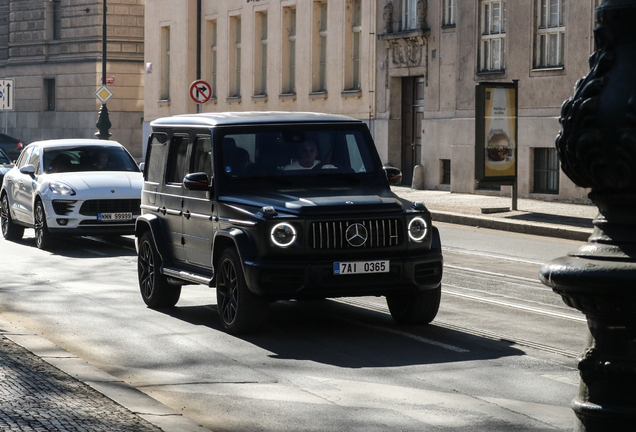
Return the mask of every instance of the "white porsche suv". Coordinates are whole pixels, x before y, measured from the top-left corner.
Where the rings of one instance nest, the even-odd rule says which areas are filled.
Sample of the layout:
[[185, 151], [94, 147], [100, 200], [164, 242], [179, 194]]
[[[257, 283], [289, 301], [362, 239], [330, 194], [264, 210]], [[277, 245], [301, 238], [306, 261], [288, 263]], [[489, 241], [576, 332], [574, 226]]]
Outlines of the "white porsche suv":
[[22, 238], [25, 228], [34, 228], [37, 247], [43, 249], [53, 246], [55, 235], [111, 235], [133, 234], [136, 219], [140, 214], [140, 203], [143, 178], [137, 163], [122, 145], [114, 141], [87, 139], [64, 139], [33, 142], [25, 148], [13, 168], [5, 174], [0, 192], [0, 219], [3, 237], [8, 240], [17, 240]]

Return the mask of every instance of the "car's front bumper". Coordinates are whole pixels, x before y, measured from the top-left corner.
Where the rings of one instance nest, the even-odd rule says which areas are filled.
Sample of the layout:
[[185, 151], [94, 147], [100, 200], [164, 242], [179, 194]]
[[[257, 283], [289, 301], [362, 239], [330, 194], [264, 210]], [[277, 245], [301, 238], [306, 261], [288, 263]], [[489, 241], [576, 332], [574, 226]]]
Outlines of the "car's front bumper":
[[246, 281], [251, 291], [259, 295], [275, 299], [309, 298], [316, 297], [324, 298], [350, 296], [385, 295], [391, 292], [409, 290], [435, 289], [441, 282], [443, 267], [443, 259], [440, 251], [414, 257], [389, 258], [389, 272], [339, 275], [334, 275], [334, 261], [290, 262], [281, 263], [247, 260], [243, 262]]

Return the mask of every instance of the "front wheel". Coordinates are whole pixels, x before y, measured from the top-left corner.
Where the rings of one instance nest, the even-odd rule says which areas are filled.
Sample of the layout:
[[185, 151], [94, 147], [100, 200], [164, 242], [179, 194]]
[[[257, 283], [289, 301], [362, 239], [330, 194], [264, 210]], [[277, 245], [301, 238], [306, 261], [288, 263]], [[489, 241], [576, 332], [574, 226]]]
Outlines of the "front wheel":
[[247, 287], [238, 253], [235, 248], [228, 248], [221, 255], [217, 280], [217, 305], [222, 324], [226, 331], [231, 334], [245, 334], [252, 333], [262, 328], [266, 321], [269, 309], [267, 302], [251, 293]]
[[48, 228], [46, 220], [46, 215], [44, 205], [42, 201], [38, 199], [36, 202], [34, 212], [34, 222], [35, 240], [37, 248], [42, 249], [49, 249], [52, 245], [53, 241], [52, 236]]
[[19, 226], [14, 223], [11, 217], [8, 197], [5, 193], [2, 198], [0, 205], [0, 223], [3, 237], [7, 240], [18, 240], [22, 239], [24, 232], [24, 227]]
[[391, 314], [395, 321], [401, 324], [429, 324], [436, 316], [439, 308], [441, 297], [441, 283], [437, 288], [430, 290], [407, 292], [400, 292], [389, 294], [386, 298], [388, 307]]
[[154, 245], [153, 239], [150, 232], [146, 231], [141, 237], [139, 245], [138, 262], [138, 278], [141, 294], [144, 302], [149, 308], [172, 307], [177, 303], [180, 297], [181, 290], [181, 286], [173, 286], [169, 284], [166, 277], [161, 272], [162, 261], [160, 256]]

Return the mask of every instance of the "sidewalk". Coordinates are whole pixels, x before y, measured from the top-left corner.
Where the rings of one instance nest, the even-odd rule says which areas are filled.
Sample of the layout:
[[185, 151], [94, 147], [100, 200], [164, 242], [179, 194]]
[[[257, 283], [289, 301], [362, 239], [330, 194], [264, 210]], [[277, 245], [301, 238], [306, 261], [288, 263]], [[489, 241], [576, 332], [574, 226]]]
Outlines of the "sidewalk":
[[[135, 432], [205, 432], [205, 429], [136, 389], [76, 357], [70, 353], [0, 317], [0, 430], [50, 432], [82, 431]], [[398, 195], [411, 201], [423, 201], [432, 214], [434, 222], [444, 222], [575, 240], [586, 241], [592, 231], [592, 219], [597, 215], [597, 209], [593, 206], [545, 202], [525, 199], [518, 199], [517, 211], [499, 211], [511, 207], [511, 198], [478, 195], [456, 194], [443, 191], [414, 190], [407, 187], [399, 186], [391, 188]]]
[[587, 241], [593, 230], [592, 220], [598, 214], [598, 209], [592, 205], [570, 204], [523, 199], [518, 199], [516, 211], [499, 211], [503, 209], [510, 209], [512, 204], [511, 198], [507, 197], [452, 193], [445, 191], [421, 190], [415, 190], [405, 186], [395, 186], [391, 188], [397, 195], [410, 201], [423, 201], [432, 214], [433, 221], [450, 223], [551, 237], [582, 241]]
[[0, 431], [42, 432], [206, 432], [207, 430], [143, 393], [42, 338], [27, 331], [0, 317]]

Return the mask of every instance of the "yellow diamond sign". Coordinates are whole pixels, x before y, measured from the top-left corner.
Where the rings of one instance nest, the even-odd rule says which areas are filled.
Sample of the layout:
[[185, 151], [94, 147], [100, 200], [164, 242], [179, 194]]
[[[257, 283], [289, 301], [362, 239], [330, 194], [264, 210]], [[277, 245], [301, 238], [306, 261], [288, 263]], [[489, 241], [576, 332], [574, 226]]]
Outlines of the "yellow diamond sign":
[[106, 103], [113, 95], [112, 91], [110, 91], [106, 85], [104, 85], [98, 89], [96, 93], [95, 93], [97, 97], [102, 103]]

